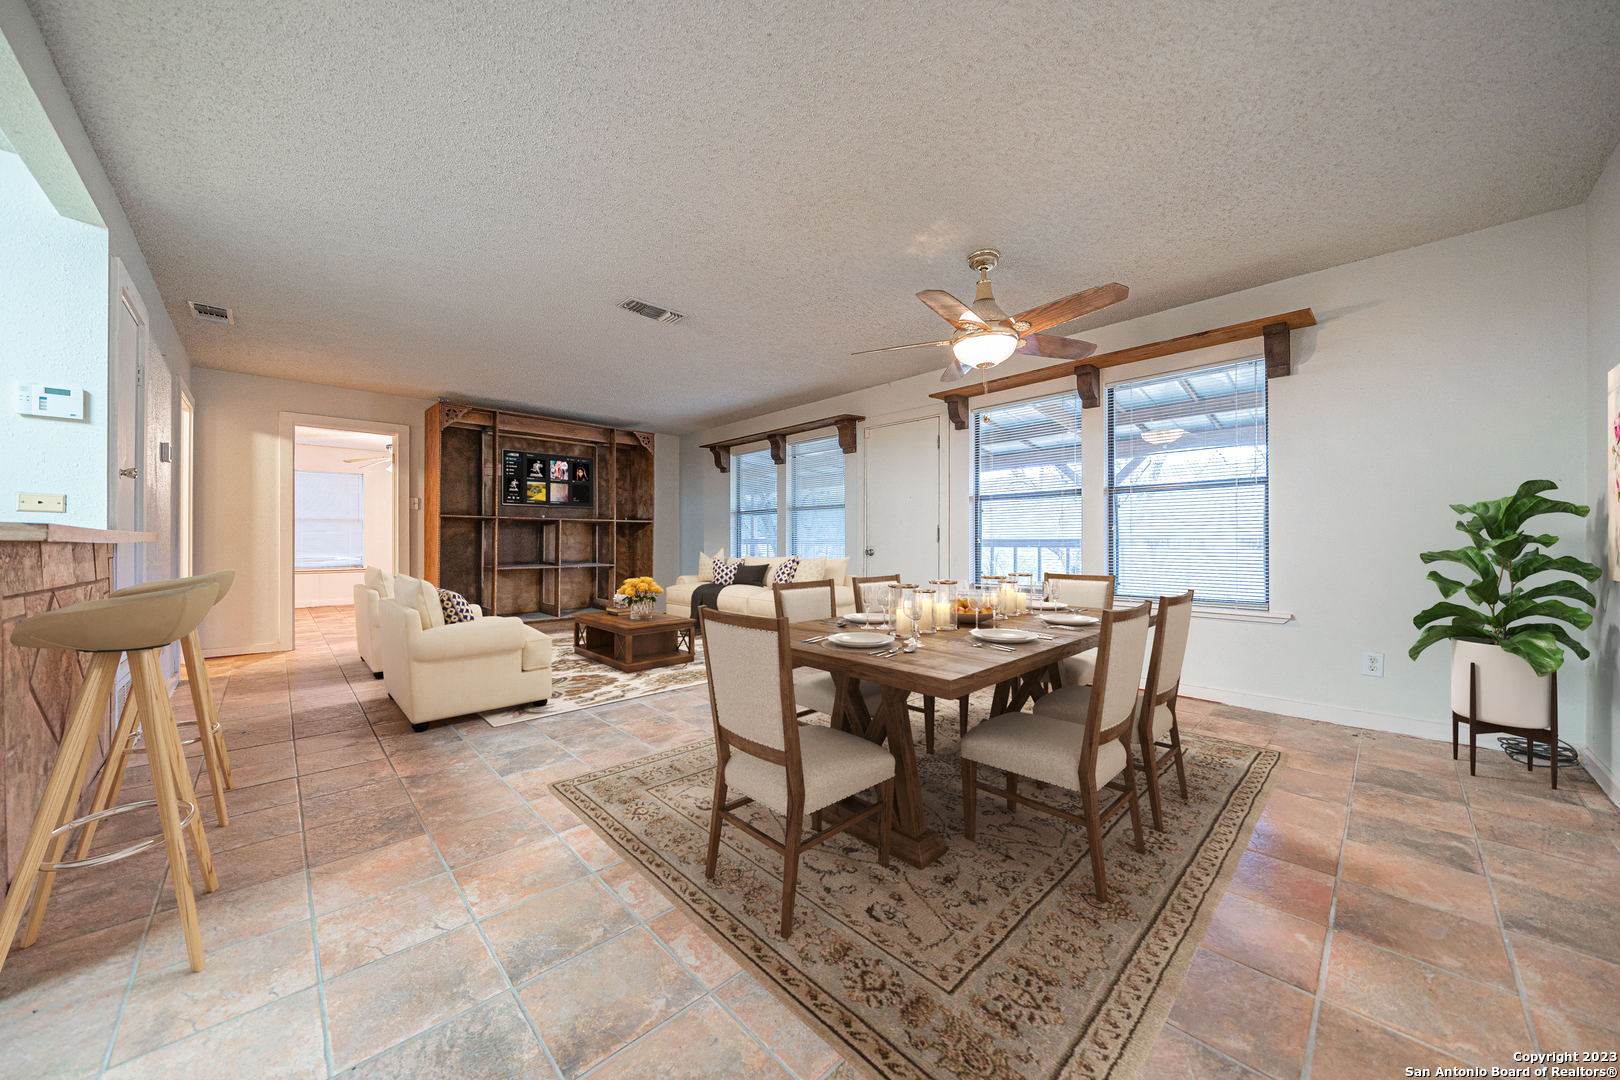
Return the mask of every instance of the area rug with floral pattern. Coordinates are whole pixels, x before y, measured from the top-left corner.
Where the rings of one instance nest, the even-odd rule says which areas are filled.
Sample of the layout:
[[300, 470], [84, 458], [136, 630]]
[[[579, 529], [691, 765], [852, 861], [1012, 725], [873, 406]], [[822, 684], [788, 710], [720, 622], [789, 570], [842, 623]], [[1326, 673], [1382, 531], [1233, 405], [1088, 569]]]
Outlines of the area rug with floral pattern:
[[[1130, 1078], [1137, 1077], [1274, 785], [1283, 757], [1280, 753], [1189, 733], [1184, 738], [1190, 799], [1183, 803], [1167, 766], [1164, 833], [1147, 829], [1147, 854], [1133, 850], [1129, 817], [1121, 812], [1104, 834], [1109, 901], [1096, 899], [1085, 832], [1058, 818], [981, 796], [977, 843], [962, 836], [962, 795], [954, 722], [942, 723], [941, 753], [919, 754], [928, 822], [948, 843], [948, 851], [927, 869], [878, 865], [874, 848], [843, 834], [802, 856], [792, 937], [779, 937], [782, 858], [735, 829], [725, 829], [716, 879], [707, 882], [704, 869], [715, 764], [713, 742], [691, 744], [553, 784], [551, 790], [865, 1075], [884, 1078]], [[783, 819], [753, 803], [755, 826], [780, 837]], [[1036, 796], [1080, 813], [1079, 796], [1048, 787]], [[982, 720], [989, 700], [977, 694], [973, 711]]]
[[524, 720], [543, 719], [619, 700], [630, 699], [704, 683], [706, 674], [701, 638], [696, 645], [696, 659], [688, 663], [629, 673], [576, 653], [571, 632], [553, 634], [552, 695], [545, 706], [524, 706], [508, 709], [486, 711], [480, 714], [491, 726], [504, 726]]

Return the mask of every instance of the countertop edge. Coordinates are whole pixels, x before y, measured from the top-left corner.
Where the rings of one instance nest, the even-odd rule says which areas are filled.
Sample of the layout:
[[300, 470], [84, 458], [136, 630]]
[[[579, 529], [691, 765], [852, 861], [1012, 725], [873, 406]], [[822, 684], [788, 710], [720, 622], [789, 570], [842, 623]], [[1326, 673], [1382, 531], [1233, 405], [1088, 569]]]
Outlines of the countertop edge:
[[159, 538], [156, 533], [99, 529], [55, 524], [14, 522], [0, 522], [0, 541], [116, 544], [154, 542]]

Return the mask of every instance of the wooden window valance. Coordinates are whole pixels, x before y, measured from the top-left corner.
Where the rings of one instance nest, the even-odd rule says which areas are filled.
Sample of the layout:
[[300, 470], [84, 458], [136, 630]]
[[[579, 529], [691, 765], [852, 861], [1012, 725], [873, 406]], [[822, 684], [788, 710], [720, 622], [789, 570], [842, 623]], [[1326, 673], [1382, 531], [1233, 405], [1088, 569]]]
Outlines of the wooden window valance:
[[701, 445], [712, 452], [715, 466], [723, 473], [729, 473], [731, 451], [733, 447], [761, 441], [769, 441], [772, 459], [777, 465], [786, 464], [786, 444], [789, 436], [828, 427], [836, 427], [840, 447], [845, 454], [853, 454], [856, 449], [856, 425], [866, 417], [849, 414], [843, 414], [806, 423]]
[[935, 393], [929, 396], [946, 401], [952, 425], [959, 430], [967, 429], [969, 417], [969, 402], [972, 397], [1054, 380], [1073, 377], [1084, 408], [1092, 408], [1101, 405], [1100, 369], [1257, 337], [1263, 338], [1268, 378], [1291, 375], [1291, 330], [1317, 325], [1312, 310], [1308, 308], [1092, 356], [1080, 364], [1070, 362], [1006, 376], [983, 383]]

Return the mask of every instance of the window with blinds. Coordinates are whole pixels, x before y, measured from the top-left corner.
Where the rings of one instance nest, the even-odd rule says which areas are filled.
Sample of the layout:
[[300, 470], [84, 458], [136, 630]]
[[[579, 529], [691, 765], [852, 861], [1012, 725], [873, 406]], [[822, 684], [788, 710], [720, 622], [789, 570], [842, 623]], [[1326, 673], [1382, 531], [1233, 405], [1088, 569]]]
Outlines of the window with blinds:
[[363, 474], [299, 470], [295, 474], [295, 520], [294, 553], [296, 570], [364, 568], [364, 526]]
[[1194, 589], [1197, 603], [1265, 607], [1269, 601], [1267, 384], [1263, 358], [1195, 371], [1116, 384], [1108, 390], [1110, 568], [1116, 577], [1116, 597], [1153, 598]]
[[835, 436], [792, 444], [788, 448], [788, 488], [789, 494], [791, 554], [807, 558], [842, 558], [845, 554], [845, 456]]
[[777, 553], [777, 468], [767, 448], [745, 454], [734, 454], [731, 459], [732, 485], [732, 557], [775, 557]]
[[1077, 394], [1072, 393], [976, 411], [972, 422], [974, 565], [975, 578], [988, 574], [1031, 573], [1037, 581], [1047, 572], [1078, 573], [1081, 565], [1081, 405]]

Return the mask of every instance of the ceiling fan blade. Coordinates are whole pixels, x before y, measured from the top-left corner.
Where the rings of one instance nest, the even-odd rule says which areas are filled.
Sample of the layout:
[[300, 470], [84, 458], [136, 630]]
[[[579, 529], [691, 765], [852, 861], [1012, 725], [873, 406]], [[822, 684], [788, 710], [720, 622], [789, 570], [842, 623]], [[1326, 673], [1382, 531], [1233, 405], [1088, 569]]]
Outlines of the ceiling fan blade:
[[344, 463], [352, 463], [375, 460], [379, 461], [392, 459], [392, 455], [367, 455], [369, 456], [359, 457], [352, 459], [344, 459]]
[[919, 299], [947, 321], [960, 328], [966, 325], [983, 325], [985, 321], [970, 308], [950, 294], [941, 290], [925, 290], [916, 294]]
[[1129, 294], [1128, 288], [1118, 283], [1111, 283], [1083, 291], [1022, 312], [1013, 317], [1019, 321], [1029, 323], [1032, 330], [1037, 332], [1073, 320], [1124, 300]]
[[1032, 334], [1021, 340], [1015, 352], [1020, 354], [1047, 357], [1057, 359], [1079, 360], [1091, 355], [1098, 348], [1094, 343], [1052, 335]]
[[971, 369], [953, 356], [952, 362], [943, 372], [940, 381], [947, 383], [957, 381], [970, 373]]
[[924, 343], [917, 343], [880, 349], [868, 350], [854, 353], [850, 355], [864, 355], [874, 353], [944, 345], [953, 344], [950, 339]]

